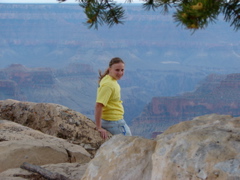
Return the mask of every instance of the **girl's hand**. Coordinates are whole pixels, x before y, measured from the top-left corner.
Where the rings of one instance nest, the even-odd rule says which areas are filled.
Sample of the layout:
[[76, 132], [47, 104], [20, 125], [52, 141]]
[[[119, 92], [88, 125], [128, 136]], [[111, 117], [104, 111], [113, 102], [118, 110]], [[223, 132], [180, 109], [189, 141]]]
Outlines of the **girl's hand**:
[[104, 140], [108, 138], [107, 131], [105, 129], [101, 128], [96, 128], [99, 133], [100, 131], [101, 135], [101, 136]]

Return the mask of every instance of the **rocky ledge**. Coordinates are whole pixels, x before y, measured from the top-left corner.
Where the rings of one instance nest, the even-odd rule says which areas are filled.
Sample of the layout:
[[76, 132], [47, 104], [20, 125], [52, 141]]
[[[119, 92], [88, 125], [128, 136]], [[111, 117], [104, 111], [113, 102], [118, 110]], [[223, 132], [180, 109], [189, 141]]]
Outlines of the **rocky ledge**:
[[[25, 124], [25, 126], [10, 121], [4, 120], [0, 120], [0, 179], [18, 180], [29, 179], [40, 179], [39, 175], [20, 168], [22, 163], [26, 162], [38, 165], [52, 172], [60, 173], [70, 180], [97, 180], [101, 179], [108, 180], [174, 180], [215, 180], [223, 180], [240, 179], [240, 117], [233, 117], [229, 115], [221, 115], [213, 114], [197, 117], [190, 121], [185, 121], [172, 126], [152, 140], [136, 136], [128, 137], [121, 135], [112, 136], [108, 141], [103, 142], [99, 136], [98, 132], [94, 132], [94, 123], [79, 114], [59, 105], [47, 104], [34, 104], [23, 102], [18, 102], [11, 100], [0, 102], [1, 114], [2, 118], [8, 118], [16, 122]], [[99, 142], [100, 146], [96, 153], [92, 153], [82, 146], [84, 139], [77, 139], [74, 133], [77, 130], [69, 127], [75, 127], [77, 122], [83, 127], [77, 131], [83, 133], [86, 127], [89, 131], [83, 137], [90, 136], [88, 145], [93, 142]], [[62, 131], [60, 124], [67, 126], [70, 134], [65, 136], [65, 140], [56, 136]], [[26, 118], [26, 110], [38, 116]], [[30, 125], [40, 130], [34, 130], [26, 125]], [[69, 112], [67, 117], [63, 110]], [[74, 141], [82, 142], [74, 145]], [[75, 122], [75, 125], [66, 122]], [[72, 117], [78, 117], [78, 121]], [[48, 124], [44, 121], [53, 122]], [[92, 137], [90, 134], [96, 134]], [[33, 121], [26, 121], [30, 119]]]
[[[18, 170], [15, 171], [11, 168], [18, 168], [25, 162], [37, 165], [62, 164], [63, 163], [67, 164], [69, 168], [77, 164], [84, 164], [89, 162], [91, 158], [91, 154], [86, 151], [83, 147], [70, 143], [63, 139], [48, 135], [32, 129], [13, 122], [4, 120], [0, 120], [0, 172], [8, 170], [8, 171], [0, 175], [0, 179], [7, 176], [13, 172], [16, 174], [19, 174]], [[70, 163], [74, 164], [68, 165]]]
[[236, 118], [226, 115], [220, 115], [212, 114], [209, 115], [197, 117], [190, 121], [182, 122], [171, 127], [163, 133], [153, 140], [149, 140], [138, 137], [125, 137], [121, 135], [115, 136], [101, 146], [94, 159], [91, 160], [83, 177], [82, 180], [94, 180], [101, 179], [110, 180], [114, 179], [119, 180], [198, 180], [227, 180], [240, 179], [240, 117]]
[[[104, 141], [99, 134], [95, 129], [95, 123], [91, 120], [82, 114], [59, 104], [43, 103], [24, 102], [8, 99], [10, 100], [6, 100], [0, 101], [0, 118], [5, 120], [9, 120], [42, 132], [43, 133], [53, 136], [68, 140], [71, 143], [80, 145], [86, 149], [90, 154], [94, 155], [96, 151]], [[111, 135], [109, 133], [109, 138]]]

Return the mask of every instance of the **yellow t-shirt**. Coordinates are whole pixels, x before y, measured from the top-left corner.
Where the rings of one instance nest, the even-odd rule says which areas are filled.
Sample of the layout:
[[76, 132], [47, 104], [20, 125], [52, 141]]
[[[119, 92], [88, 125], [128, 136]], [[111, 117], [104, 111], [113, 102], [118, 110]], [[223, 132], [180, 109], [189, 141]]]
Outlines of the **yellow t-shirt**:
[[103, 104], [104, 106], [103, 108], [102, 119], [112, 121], [123, 119], [124, 109], [122, 105], [121, 96], [120, 91], [121, 91], [120, 87], [118, 83], [115, 79], [108, 75], [106, 75], [100, 82], [100, 86], [98, 89], [97, 94], [97, 98], [96, 102]]

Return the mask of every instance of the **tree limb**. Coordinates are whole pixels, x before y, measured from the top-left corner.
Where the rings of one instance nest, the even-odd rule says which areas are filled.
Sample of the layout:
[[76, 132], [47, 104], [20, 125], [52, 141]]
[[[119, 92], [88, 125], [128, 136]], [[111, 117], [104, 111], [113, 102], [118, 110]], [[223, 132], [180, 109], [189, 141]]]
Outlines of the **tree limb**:
[[40, 175], [49, 180], [69, 180], [69, 178], [67, 178], [67, 177], [63, 175], [58, 173], [54, 173], [50, 171], [46, 170], [46, 169], [39, 166], [30, 164], [31, 163], [24, 162], [20, 167], [23, 169], [36, 173], [40, 174]]

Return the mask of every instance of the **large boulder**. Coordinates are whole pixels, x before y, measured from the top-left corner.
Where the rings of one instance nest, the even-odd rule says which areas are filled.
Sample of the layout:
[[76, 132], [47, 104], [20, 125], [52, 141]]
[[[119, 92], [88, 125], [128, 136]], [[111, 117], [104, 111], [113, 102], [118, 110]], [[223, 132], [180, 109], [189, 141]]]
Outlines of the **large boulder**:
[[213, 114], [195, 118], [191, 121], [182, 122], [171, 127], [162, 134], [157, 136], [156, 140], [149, 140], [138, 137], [127, 137], [120, 135], [115, 136], [101, 146], [94, 159], [91, 160], [84, 175], [81, 180], [93, 180], [101, 179], [110, 180], [114, 179], [119, 180], [123, 179], [128, 180], [185, 180], [189, 179], [194, 180], [205, 180], [209, 179], [226, 180], [240, 179], [240, 117], [233, 117], [226, 115], [219, 115]]
[[91, 160], [91, 155], [82, 147], [78, 145], [72, 144], [63, 139], [41, 133], [41, 132], [21, 125], [13, 122], [4, 120], [0, 120], [0, 172], [4, 171], [11, 168], [17, 168], [21, 166], [25, 162], [37, 165], [51, 164], [64, 163], [87, 163]]
[[83, 178], [83, 180], [99, 179], [110, 180], [134, 180], [132, 179], [138, 180], [142, 179], [147, 180], [151, 177], [152, 162], [151, 157], [155, 149], [156, 141], [141, 138], [137, 137], [128, 137], [121, 135], [114, 135], [110, 140], [103, 144], [95, 156], [95, 158], [91, 161]]
[[[47, 134], [61, 138], [66, 139], [71, 142], [82, 146], [89, 152], [94, 155], [96, 151], [104, 141], [100, 136], [99, 132], [95, 130], [96, 126], [94, 122], [82, 114], [59, 104], [45, 103], [21, 102], [23, 101], [9, 100], [0, 101], [0, 118], [2, 119], [9, 120], [40, 131]], [[109, 132], [109, 138], [111, 135]]]

